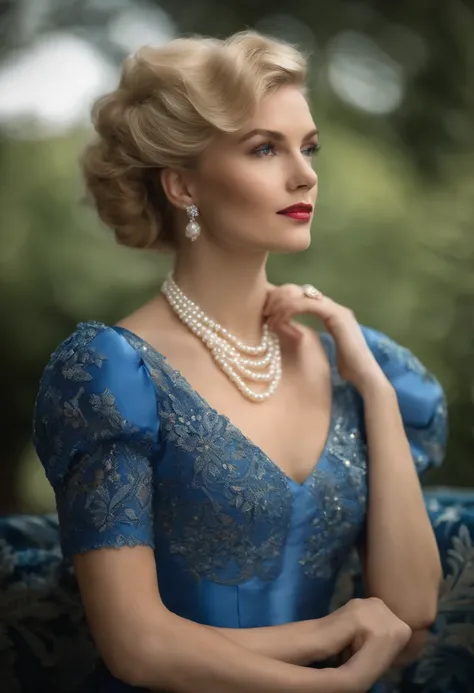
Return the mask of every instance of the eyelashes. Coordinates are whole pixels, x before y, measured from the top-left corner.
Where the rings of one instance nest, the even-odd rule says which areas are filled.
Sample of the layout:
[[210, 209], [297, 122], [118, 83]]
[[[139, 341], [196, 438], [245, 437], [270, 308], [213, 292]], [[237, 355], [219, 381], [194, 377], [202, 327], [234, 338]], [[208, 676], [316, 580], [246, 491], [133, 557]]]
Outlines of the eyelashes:
[[[259, 157], [263, 158], [276, 155], [275, 145], [272, 143], [264, 143], [253, 150], [252, 154]], [[302, 150], [305, 156], [311, 157], [315, 155], [320, 149], [320, 143], [315, 143], [306, 146]]]

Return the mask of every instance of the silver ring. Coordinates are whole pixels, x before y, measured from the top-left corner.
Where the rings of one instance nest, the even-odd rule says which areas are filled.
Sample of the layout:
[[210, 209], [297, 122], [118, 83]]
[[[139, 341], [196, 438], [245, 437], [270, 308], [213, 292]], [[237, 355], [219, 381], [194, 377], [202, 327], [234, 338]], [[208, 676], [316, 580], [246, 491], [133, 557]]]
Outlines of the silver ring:
[[302, 286], [302, 288], [303, 292], [306, 297], [314, 299], [319, 300], [323, 298], [323, 296], [322, 292], [315, 288], [312, 284], [306, 284]]

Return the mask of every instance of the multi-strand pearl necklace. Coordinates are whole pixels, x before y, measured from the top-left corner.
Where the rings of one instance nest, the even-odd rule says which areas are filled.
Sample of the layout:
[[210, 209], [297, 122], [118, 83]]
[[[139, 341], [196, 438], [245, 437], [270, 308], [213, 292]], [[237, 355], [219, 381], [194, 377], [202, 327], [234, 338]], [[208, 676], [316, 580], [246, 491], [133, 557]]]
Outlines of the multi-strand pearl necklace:
[[[281, 376], [281, 356], [279, 339], [274, 333], [270, 332], [267, 325], [263, 324], [263, 337], [260, 345], [256, 346], [245, 345], [226, 329], [206, 315], [195, 303], [185, 296], [170, 274], [162, 285], [161, 290], [175, 314], [192, 332], [200, 338], [209, 350], [218, 365], [245, 397], [255, 402], [262, 402], [268, 399], [275, 391]], [[263, 392], [257, 392], [246, 385], [246, 381], [269, 383]]]

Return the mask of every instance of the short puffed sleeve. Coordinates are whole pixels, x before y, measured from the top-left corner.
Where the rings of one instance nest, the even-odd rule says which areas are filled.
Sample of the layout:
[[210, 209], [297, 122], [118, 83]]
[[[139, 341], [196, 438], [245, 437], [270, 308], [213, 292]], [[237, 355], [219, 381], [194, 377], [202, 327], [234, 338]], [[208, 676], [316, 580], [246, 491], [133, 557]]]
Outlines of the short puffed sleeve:
[[43, 374], [35, 405], [33, 438], [37, 453], [55, 493], [59, 521], [62, 552], [66, 558], [97, 548], [142, 545], [154, 547], [152, 499], [153, 482], [151, 461], [158, 442], [159, 423], [154, 386], [148, 371], [139, 354], [122, 335], [113, 329], [99, 323], [84, 323], [63, 342], [52, 356]]
[[396, 392], [405, 430], [412, 452], [414, 461], [419, 475], [430, 468], [441, 465], [444, 458], [447, 439], [447, 410], [444, 392], [438, 380], [430, 373], [413, 353], [377, 330], [363, 327], [364, 336], [373, 354]]

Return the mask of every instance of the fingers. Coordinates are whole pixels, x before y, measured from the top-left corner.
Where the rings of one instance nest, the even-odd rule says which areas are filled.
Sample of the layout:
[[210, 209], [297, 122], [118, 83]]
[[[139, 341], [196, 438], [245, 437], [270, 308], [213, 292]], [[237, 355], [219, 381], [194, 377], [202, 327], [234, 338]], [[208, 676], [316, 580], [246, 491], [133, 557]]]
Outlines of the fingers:
[[294, 299], [290, 301], [280, 294], [278, 296], [275, 291], [267, 299], [263, 311], [263, 316], [270, 330], [277, 333], [283, 334], [294, 340], [299, 341], [303, 335], [302, 329], [292, 322], [292, 318], [300, 311], [300, 307]]
[[354, 626], [354, 621], [344, 612], [340, 609], [317, 621], [320, 630], [322, 645], [319, 655], [314, 661], [326, 660], [335, 657], [343, 657], [346, 652], [349, 657], [354, 644], [356, 633]]
[[394, 648], [392, 643], [383, 643], [379, 638], [373, 637], [369, 637], [358, 651], [344, 664], [340, 667], [341, 673], [350, 681], [357, 681], [361, 690], [366, 691], [379, 679], [385, 674], [392, 664], [398, 653], [398, 649]]
[[285, 335], [291, 339], [295, 341], [301, 340], [303, 333], [301, 329], [296, 325], [291, 323], [287, 323], [281, 322], [270, 328], [271, 329]]
[[357, 684], [356, 689], [362, 691], [367, 691], [393, 664], [398, 656], [406, 647], [412, 635], [410, 628], [393, 614], [383, 602], [376, 598], [371, 598], [364, 600], [353, 599], [340, 609], [346, 616], [352, 624], [356, 634], [348, 649], [349, 658], [339, 669], [344, 681]]
[[272, 332], [282, 334], [294, 340], [300, 340], [303, 335], [303, 330], [295, 323], [291, 321], [291, 318], [271, 317], [267, 322], [268, 327]]
[[300, 286], [292, 284], [287, 284], [273, 290], [268, 293], [263, 310], [263, 314], [269, 316], [276, 316], [286, 309], [291, 309], [293, 314], [300, 312], [304, 312], [304, 303], [308, 300], [304, 295]]
[[340, 317], [344, 317], [345, 313], [350, 315], [351, 311], [326, 296], [316, 299], [298, 295], [297, 297], [293, 297], [281, 295], [280, 296], [270, 297], [265, 305], [263, 313], [264, 316], [279, 321], [284, 321], [289, 319], [298, 314], [310, 314], [314, 315], [323, 322]]
[[335, 339], [340, 341], [351, 337], [357, 322], [355, 317], [351, 310], [323, 295], [313, 298], [304, 294], [301, 286], [288, 284], [271, 290], [267, 295], [263, 310], [263, 316], [272, 331], [282, 333], [295, 340], [301, 339], [301, 334], [292, 324], [291, 329], [287, 327], [295, 316], [301, 314], [312, 314], [323, 323], [326, 330], [332, 334]]

